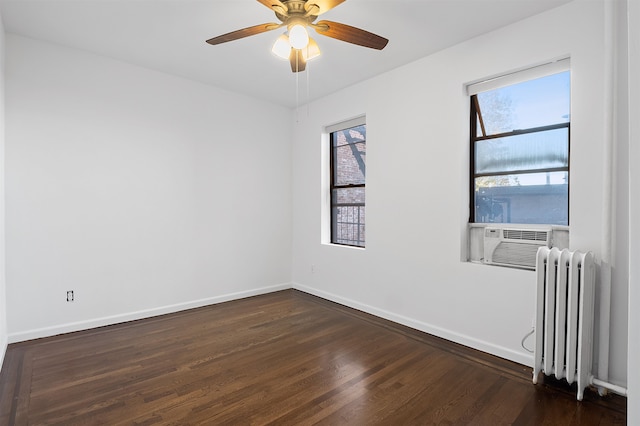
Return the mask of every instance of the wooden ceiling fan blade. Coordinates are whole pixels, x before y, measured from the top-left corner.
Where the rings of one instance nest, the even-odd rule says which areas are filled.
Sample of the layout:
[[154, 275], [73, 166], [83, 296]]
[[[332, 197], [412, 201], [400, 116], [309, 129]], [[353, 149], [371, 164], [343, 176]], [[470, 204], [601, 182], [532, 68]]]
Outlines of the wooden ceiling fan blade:
[[212, 45], [215, 45], [239, 39], [259, 34], [265, 32], [273, 30], [281, 27], [283, 25], [272, 23], [268, 23], [266, 24], [262, 24], [234, 31], [206, 40], [206, 42]]
[[291, 68], [293, 73], [304, 71], [306, 68], [306, 61], [303, 56], [302, 51], [298, 49], [291, 49], [290, 60]]
[[277, 0], [258, 0], [258, 2], [264, 5], [274, 11], [278, 13], [286, 13], [288, 9], [287, 8], [281, 1]]
[[319, 34], [343, 41], [374, 49], [381, 50], [387, 45], [388, 39], [367, 31], [354, 27], [336, 22], [323, 20], [311, 25]]
[[304, 6], [306, 11], [309, 12], [313, 15], [319, 15], [326, 12], [331, 9], [339, 5], [346, 0], [307, 0]]

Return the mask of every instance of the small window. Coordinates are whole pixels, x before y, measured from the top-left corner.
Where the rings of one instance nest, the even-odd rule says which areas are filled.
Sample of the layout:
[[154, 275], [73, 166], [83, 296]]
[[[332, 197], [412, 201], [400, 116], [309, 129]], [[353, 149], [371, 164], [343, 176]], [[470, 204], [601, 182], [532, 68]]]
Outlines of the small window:
[[569, 151], [570, 129], [570, 71], [562, 71], [518, 83], [479, 92], [471, 95], [471, 136], [471, 176], [470, 189], [471, 209], [470, 222], [569, 225]]
[[331, 243], [336, 244], [361, 247], [365, 247], [365, 188], [366, 166], [366, 124], [362, 124], [330, 132], [330, 180], [331, 214]]

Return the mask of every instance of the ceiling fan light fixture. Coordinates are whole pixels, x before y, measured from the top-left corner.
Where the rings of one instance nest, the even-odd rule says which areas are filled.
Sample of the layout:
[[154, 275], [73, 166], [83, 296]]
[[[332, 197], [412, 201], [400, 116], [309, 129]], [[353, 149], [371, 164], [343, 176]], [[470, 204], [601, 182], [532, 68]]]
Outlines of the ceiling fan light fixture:
[[321, 55], [321, 52], [319, 46], [315, 40], [310, 37], [309, 42], [306, 48], [302, 49], [302, 53], [303, 57], [305, 60], [307, 62]]
[[306, 48], [309, 43], [309, 37], [308, 33], [306, 29], [303, 25], [299, 24], [295, 24], [289, 28], [289, 41], [291, 45], [294, 49], [302, 49]]
[[290, 55], [291, 51], [291, 45], [289, 41], [289, 38], [285, 32], [274, 42], [272, 49], [272, 53], [276, 56], [284, 60], [289, 60]]
[[286, 27], [286, 32], [279, 37], [272, 46], [272, 54], [284, 60], [288, 60], [294, 73], [305, 71], [307, 61], [320, 56], [321, 52], [316, 42], [309, 37], [308, 28], [313, 28], [317, 34], [364, 47], [381, 50], [386, 46], [389, 40], [378, 35], [359, 28], [333, 21], [323, 20], [315, 22], [319, 15], [323, 14], [347, 0], [259, 0], [257, 1], [273, 11], [280, 23], [265, 23], [237, 30], [208, 39], [206, 43], [216, 45]]

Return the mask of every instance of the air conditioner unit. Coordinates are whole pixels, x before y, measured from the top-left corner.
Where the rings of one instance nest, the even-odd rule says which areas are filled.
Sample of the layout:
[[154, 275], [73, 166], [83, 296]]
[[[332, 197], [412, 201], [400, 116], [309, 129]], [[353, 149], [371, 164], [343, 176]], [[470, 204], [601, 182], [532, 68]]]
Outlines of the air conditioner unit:
[[537, 249], [542, 246], [550, 247], [552, 239], [552, 227], [530, 229], [518, 228], [486, 227], [484, 233], [484, 255], [483, 262], [487, 264], [506, 266], [513, 266], [535, 270], [536, 260]]

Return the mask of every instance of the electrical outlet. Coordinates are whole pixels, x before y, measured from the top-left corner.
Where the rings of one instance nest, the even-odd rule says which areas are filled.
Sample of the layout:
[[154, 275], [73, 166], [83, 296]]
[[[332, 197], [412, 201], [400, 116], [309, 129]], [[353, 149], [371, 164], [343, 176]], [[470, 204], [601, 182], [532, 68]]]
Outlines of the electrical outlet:
[[311, 273], [314, 274], [317, 272], [317, 266], [314, 264], [312, 264], [311, 267]]
[[73, 302], [74, 300], [74, 291], [72, 290], [68, 291], [67, 292], [67, 302]]

